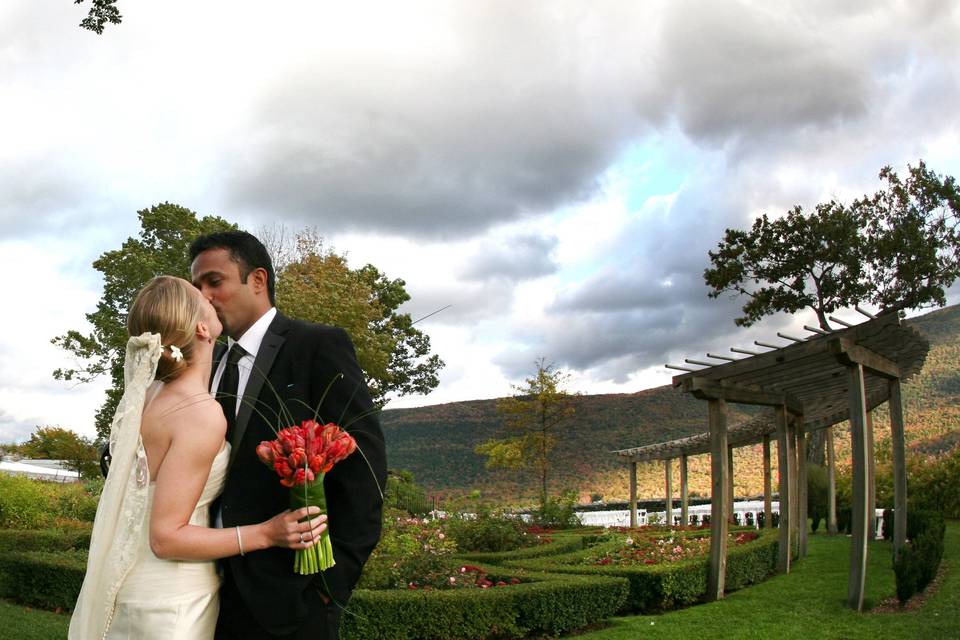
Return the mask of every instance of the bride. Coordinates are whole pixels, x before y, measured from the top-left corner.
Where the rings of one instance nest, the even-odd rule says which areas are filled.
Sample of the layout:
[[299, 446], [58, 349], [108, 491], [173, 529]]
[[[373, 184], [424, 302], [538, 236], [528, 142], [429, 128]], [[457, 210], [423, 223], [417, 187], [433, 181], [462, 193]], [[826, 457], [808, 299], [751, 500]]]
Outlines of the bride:
[[326, 528], [326, 516], [320, 515], [316, 506], [283, 513], [261, 524], [224, 529], [210, 528], [210, 505], [223, 488], [230, 448], [224, 439], [226, 422], [220, 406], [208, 392], [214, 342], [223, 329], [211, 304], [186, 280], [162, 275], [150, 281], [138, 294], [128, 314], [124, 393], [114, 417], [110, 434], [111, 466], [96, 513], [85, 576], [69, 628], [69, 639], [167, 638], [212, 640], [219, 610], [218, 592], [220, 581], [213, 560], [273, 547], [310, 548]]

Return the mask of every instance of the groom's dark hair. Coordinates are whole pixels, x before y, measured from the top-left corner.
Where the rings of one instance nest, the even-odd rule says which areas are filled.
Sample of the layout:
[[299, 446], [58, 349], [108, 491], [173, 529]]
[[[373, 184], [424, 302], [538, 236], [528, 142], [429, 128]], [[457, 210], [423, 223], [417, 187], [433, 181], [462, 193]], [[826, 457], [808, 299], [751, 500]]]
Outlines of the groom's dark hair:
[[199, 254], [211, 249], [224, 249], [228, 251], [232, 260], [238, 263], [241, 281], [245, 283], [250, 273], [257, 268], [262, 268], [268, 273], [268, 295], [271, 305], [275, 305], [275, 273], [269, 253], [261, 241], [246, 231], [234, 230], [213, 233], [200, 236], [192, 242], [189, 249], [190, 261], [193, 262]]

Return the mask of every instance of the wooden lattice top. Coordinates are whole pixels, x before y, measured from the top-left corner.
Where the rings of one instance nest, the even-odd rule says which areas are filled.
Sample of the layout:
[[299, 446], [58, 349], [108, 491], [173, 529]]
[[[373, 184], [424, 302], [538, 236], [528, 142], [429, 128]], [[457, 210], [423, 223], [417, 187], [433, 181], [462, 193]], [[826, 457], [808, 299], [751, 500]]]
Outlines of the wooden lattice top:
[[[729, 402], [770, 406], [785, 405], [793, 415], [802, 415], [806, 431], [825, 428], [849, 419], [848, 367], [851, 362], [862, 363], [868, 408], [872, 409], [888, 400], [890, 379], [906, 381], [922, 369], [930, 344], [914, 327], [901, 324], [896, 314], [889, 314], [855, 326], [823, 334], [768, 352], [678, 375], [673, 378], [673, 385], [704, 399], [723, 397]], [[617, 455], [641, 462], [709, 452], [709, 432], [667, 442], [615, 451]], [[728, 441], [733, 447], [753, 444], [775, 430], [774, 412], [770, 411], [728, 429]]]

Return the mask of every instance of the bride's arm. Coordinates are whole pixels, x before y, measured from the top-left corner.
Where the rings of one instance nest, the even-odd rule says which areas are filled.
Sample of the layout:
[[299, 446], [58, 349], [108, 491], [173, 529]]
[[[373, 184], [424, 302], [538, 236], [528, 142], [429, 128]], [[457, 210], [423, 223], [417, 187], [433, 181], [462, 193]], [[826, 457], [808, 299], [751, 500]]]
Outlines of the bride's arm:
[[[224, 420], [218, 404], [211, 402], [196, 405], [178, 415], [181, 424], [171, 430], [170, 446], [157, 472], [150, 522], [150, 546], [157, 558], [185, 560], [209, 560], [236, 555], [241, 552], [237, 528], [217, 529], [188, 524], [197, 505], [214, 459], [223, 443]], [[326, 515], [315, 517], [308, 523], [298, 521], [308, 516], [308, 507], [291, 512], [284, 512], [263, 523], [238, 527], [244, 553], [276, 546], [298, 549], [309, 548], [326, 528]], [[316, 507], [309, 507], [309, 515], [316, 515], [320, 510]]]

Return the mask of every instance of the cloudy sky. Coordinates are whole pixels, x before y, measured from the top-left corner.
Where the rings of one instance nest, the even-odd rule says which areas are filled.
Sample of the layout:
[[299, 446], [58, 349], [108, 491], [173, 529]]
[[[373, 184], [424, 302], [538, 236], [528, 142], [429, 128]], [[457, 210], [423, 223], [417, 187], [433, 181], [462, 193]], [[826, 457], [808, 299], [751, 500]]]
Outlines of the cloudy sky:
[[0, 255], [7, 301], [0, 319], [0, 442], [23, 439], [39, 424], [57, 424], [90, 436], [106, 382], [77, 387], [51, 379], [52, 369], [73, 364], [49, 339], [70, 329], [86, 329], [84, 314], [94, 309], [103, 284], [90, 262], [140, 231], [135, 211], [166, 201], [227, 218], [252, 231], [279, 222], [292, 229], [313, 226], [356, 267], [368, 262], [406, 283], [412, 299], [405, 309], [417, 318], [447, 304], [451, 307], [421, 324], [447, 365], [433, 394], [393, 400], [391, 408], [502, 396], [542, 357], [573, 374], [570, 388], [588, 393], [635, 391], [669, 381], [664, 364], [768, 337], [809, 318], [772, 317], [750, 332], [734, 328], [735, 300], [708, 300], [701, 272], [726, 227], [746, 227], [755, 216], [833, 198], [849, 199], [880, 187], [876, 172], [887, 163], [900, 170], [922, 158], [937, 172], [960, 176], [960, 4], [943, 0], [885, 2], [535, 1], [392, 2], [117, 0], [124, 22], [99, 36], [77, 27], [87, 8], [64, 0], [5, 0], [0, 7]]

